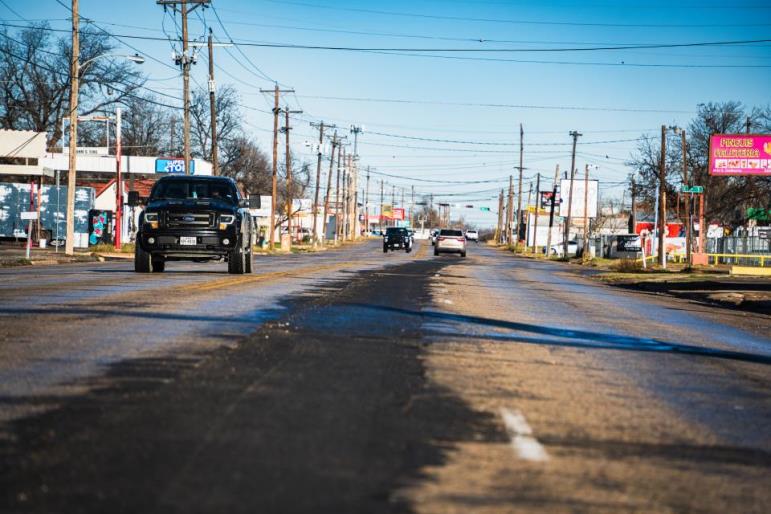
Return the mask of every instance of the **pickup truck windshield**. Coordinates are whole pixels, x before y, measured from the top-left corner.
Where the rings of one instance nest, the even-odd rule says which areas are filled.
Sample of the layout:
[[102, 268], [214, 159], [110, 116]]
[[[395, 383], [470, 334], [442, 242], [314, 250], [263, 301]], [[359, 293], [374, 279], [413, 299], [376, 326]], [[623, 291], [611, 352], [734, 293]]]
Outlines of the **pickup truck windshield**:
[[407, 229], [403, 228], [387, 228], [386, 233], [387, 236], [407, 236], [408, 234]]
[[177, 199], [182, 200], [191, 199], [222, 200], [234, 204], [238, 202], [238, 197], [237, 192], [230, 182], [223, 181], [201, 180], [189, 179], [191, 180], [181, 180], [159, 181], [153, 189], [150, 200], [160, 200]]

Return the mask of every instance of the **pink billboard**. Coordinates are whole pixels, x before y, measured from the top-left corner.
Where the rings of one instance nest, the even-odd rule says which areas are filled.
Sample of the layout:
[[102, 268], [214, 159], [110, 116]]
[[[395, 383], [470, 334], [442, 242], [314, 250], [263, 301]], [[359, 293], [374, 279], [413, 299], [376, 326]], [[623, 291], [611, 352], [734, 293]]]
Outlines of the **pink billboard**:
[[727, 134], [718, 134], [710, 136], [709, 165], [709, 173], [716, 176], [745, 175], [752, 175], [771, 176], [771, 135]]

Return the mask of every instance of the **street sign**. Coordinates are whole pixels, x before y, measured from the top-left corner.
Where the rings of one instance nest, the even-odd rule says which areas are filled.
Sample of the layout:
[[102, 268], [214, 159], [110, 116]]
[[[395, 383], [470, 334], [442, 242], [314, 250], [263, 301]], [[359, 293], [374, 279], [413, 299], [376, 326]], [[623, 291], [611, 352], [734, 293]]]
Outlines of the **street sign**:
[[759, 239], [763, 240], [767, 240], [771, 239], [771, 228], [758, 228], [758, 231], [757, 231]]
[[681, 192], [684, 193], [701, 194], [705, 191], [703, 186], [690, 186], [682, 185], [681, 188]]
[[22, 220], [37, 220], [38, 218], [38, 213], [35, 211], [25, 211], [20, 213], [21, 219]]

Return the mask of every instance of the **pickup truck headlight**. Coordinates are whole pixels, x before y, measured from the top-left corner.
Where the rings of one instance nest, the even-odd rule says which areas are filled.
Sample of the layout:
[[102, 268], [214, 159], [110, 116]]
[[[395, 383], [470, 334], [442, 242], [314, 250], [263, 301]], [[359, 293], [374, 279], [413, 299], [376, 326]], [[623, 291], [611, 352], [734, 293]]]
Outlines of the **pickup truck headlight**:
[[159, 224], [159, 217], [158, 213], [152, 212], [144, 212], [144, 221], [149, 224], [152, 229], [157, 229]]
[[228, 225], [231, 225], [235, 220], [235, 216], [233, 215], [220, 215], [219, 218], [219, 230], [226, 230]]

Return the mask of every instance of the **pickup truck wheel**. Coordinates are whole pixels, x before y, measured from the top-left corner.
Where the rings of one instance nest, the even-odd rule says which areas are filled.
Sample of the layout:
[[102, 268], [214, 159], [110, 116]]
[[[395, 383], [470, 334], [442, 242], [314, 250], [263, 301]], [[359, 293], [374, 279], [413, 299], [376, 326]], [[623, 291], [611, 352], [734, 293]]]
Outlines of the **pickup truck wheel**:
[[439, 254], [438, 248], [435, 247], [434, 250], [434, 256], [438, 256]]
[[231, 274], [243, 274], [245, 271], [246, 263], [245, 252], [242, 247], [240, 240], [235, 248], [229, 253], [228, 258], [228, 272]]
[[135, 246], [135, 251], [134, 266], [135, 272], [142, 273], [148, 273], [152, 271], [152, 267], [151, 254], [143, 250], [138, 242]]
[[461, 252], [461, 254], [460, 254], [462, 258], [465, 258], [466, 256], [466, 252], [464, 251], [465, 252]]
[[250, 274], [252, 273], [253, 269], [253, 256], [252, 247], [250, 244], [246, 252], [245, 259], [246, 257], [245, 264], [245, 273]]
[[162, 258], [152, 259], [151, 257], [150, 263], [151, 261], [152, 272], [158, 273], [166, 271], [165, 270], [165, 262]]
[[388, 252], [388, 247], [389, 246], [385, 245], [383, 247], [383, 252], [386, 253]]

